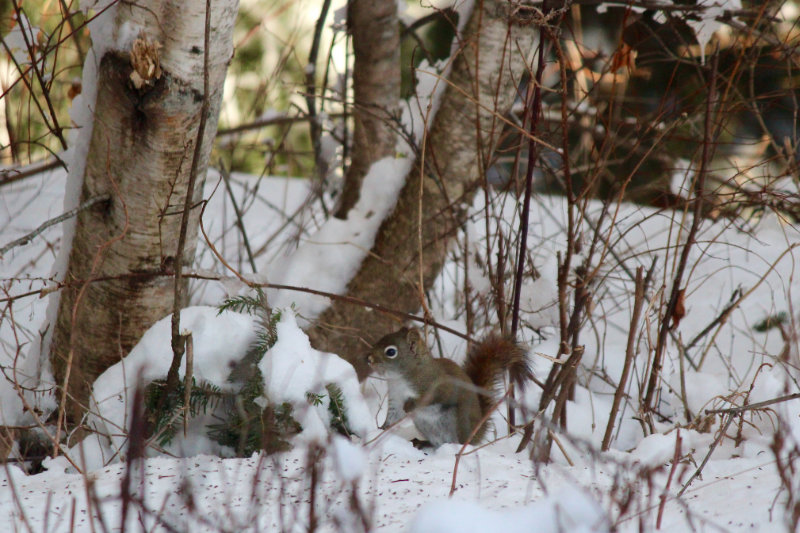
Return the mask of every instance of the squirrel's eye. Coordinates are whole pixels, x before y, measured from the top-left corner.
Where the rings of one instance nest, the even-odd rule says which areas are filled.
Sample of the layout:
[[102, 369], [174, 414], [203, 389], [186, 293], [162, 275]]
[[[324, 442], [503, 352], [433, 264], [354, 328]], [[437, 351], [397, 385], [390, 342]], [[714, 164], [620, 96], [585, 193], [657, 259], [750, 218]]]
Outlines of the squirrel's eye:
[[384, 353], [387, 358], [394, 358], [397, 356], [398, 352], [397, 348], [393, 345], [385, 348]]

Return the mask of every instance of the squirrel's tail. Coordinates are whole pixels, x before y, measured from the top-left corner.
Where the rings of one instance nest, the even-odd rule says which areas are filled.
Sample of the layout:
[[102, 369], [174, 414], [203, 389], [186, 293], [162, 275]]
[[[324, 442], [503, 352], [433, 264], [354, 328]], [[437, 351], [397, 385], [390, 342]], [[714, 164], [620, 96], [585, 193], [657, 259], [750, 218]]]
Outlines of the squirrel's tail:
[[491, 334], [483, 341], [474, 345], [468, 354], [463, 368], [474, 384], [490, 394], [479, 394], [481, 412], [485, 414], [495, 403], [494, 393], [505, 371], [508, 371], [511, 382], [516, 384], [522, 390], [527, 382], [533, 380], [533, 374], [528, 362], [525, 349], [520, 344], [509, 338], [494, 334]]

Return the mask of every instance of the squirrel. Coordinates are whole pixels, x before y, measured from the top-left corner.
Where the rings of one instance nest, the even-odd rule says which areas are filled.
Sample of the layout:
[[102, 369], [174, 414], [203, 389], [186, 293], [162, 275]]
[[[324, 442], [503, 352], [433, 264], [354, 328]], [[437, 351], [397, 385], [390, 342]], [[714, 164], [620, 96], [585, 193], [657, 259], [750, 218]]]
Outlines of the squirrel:
[[[521, 345], [508, 338], [492, 334], [472, 347], [462, 367], [450, 359], [433, 357], [420, 330], [413, 328], [403, 328], [385, 336], [372, 346], [367, 359], [370, 369], [384, 377], [388, 384], [388, 413], [383, 428], [390, 427], [410, 412], [416, 429], [435, 447], [445, 443], [466, 443], [480, 422], [494, 406], [496, 390], [504, 372], [508, 371], [512, 382], [522, 389], [527, 381], [534, 378], [526, 357], [526, 351]], [[478, 443], [483, 439], [488, 428], [484, 422], [469, 442]]]

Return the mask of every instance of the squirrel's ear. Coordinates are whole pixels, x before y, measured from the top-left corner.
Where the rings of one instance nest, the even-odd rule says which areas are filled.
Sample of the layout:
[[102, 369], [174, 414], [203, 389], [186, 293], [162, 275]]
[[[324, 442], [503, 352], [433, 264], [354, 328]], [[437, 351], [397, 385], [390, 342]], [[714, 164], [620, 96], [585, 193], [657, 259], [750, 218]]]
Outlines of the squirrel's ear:
[[408, 345], [410, 352], [416, 356], [417, 356], [419, 352], [417, 348], [419, 344], [424, 341], [423, 340], [419, 329], [413, 328], [407, 328], [406, 335], [406, 341]]

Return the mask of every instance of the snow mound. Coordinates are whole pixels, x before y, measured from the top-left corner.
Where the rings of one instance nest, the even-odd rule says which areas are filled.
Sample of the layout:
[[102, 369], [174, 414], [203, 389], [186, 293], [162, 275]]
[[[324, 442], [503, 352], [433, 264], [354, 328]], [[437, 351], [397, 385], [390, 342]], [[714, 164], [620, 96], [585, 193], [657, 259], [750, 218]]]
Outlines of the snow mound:
[[485, 533], [489, 531], [501, 531], [505, 533], [524, 533], [532, 531], [539, 533], [556, 533], [564, 531], [575, 533], [598, 533], [610, 531], [609, 521], [597, 503], [579, 489], [564, 490], [553, 496], [545, 498], [529, 506], [513, 510], [498, 511], [488, 510], [477, 506], [474, 502], [449, 500], [429, 503], [423, 506], [408, 529], [412, 533]]
[[[304, 440], [325, 440], [330, 430], [330, 396], [326, 386], [334, 383], [342, 392], [349, 427], [356, 433], [363, 436], [372, 428], [369, 424], [371, 418], [370, 411], [360, 391], [360, 387], [353, 366], [334, 354], [317, 351], [311, 347], [308, 337], [298, 326], [292, 309], [283, 309], [277, 328], [277, 342], [265, 355], [258, 366], [264, 378], [265, 394], [273, 403], [289, 402], [294, 408], [294, 416], [303, 428], [300, 438]], [[308, 393], [322, 397], [323, 402], [309, 403]]]
[[[172, 360], [171, 335], [171, 314], [154, 324], [131, 351], [129, 355], [100, 375], [94, 383], [89, 423], [99, 433], [110, 436], [113, 448], [119, 452], [125, 449], [127, 438], [122, 431], [128, 427], [131, 413], [132, 401], [136, 387], [166, 377]], [[195, 306], [181, 310], [181, 332], [191, 332], [193, 339], [193, 374], [198, 382], [206, 381], [225, 391], [233, 390], [227, 379], [231, 366], [241, 359], [255, 339], [256, 323], [254, 317], [229, 311], [218, 313], [218, 308], [207, 306]], [[184, 357], [179, 372], [181, 378], [185, 375], [186, 357]], [[192, 451], [201, 452], [202, 447]]]

